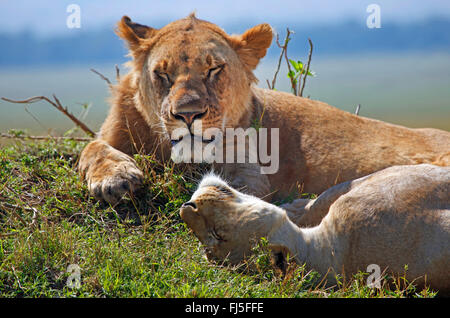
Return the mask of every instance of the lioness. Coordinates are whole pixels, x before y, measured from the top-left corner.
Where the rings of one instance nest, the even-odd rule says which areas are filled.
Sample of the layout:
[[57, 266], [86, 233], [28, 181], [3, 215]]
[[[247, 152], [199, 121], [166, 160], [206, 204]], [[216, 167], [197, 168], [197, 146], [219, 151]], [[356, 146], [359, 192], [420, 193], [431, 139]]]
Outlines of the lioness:
[[[178, 142], [171, 136], [175, 129], [184, 127], [192, 136], [201, 121], [203, 131], [214, 126], [222, 130], [235, 127], [248, 128], [257, 120], [263, 128], [279, 128], [279, 170], [273, 174], [261, 174], [258, 163], [225, 164], [219, 167], [234, 187], [246, 186], [246, 191], [269, 200], [268, 194], [275, 193], [275, 197], [285, 197], [301, 185], [304, 192], [319, 193], [339, 182], [354, 179], [392, 165], [431, 163], [447, 166], [450, 162], [450, 132], [433, 129], [411, 129], [351, 114], [318, 101], [256, 87], [256, 78], [252, 73], [272, 42], [272, 28], [267, 24], [260, 24], [239, 35], [228, 35], [216, 25], [190, 16], [156, 29], [133, 22], [126, 16], [118, 23], [117, 34], [127, 42], [132, 59], [129, 63], [131, 70], [112, 90], [111, 108], [97, 139], [86, 146], [80, 157], [79, 171], [86, 180], [92, 195], [114, 203], [128, 191], [133, 191], [141, 185], [142, 174], [130, 156], [140, 151], [154, 154], [159, 161], [169, 160], [172, 145]], [[200, 136], [205, 148], [211, 141]]]
[[422, 287], [426, 284], [443, 293], [450, 293], [450, 167], [439, 167], [427, 164], [415, 165], [390, 167], [344, 184], [337, 185], [324, 192], [305, 208], [298, 207], [296, 214], [307, 216], [317, 214], [321, 221], [314, 227], [298, 227], [295, 223], [306, 223], [302, 218], [296, 221], [283, 209], [250, 195], [235, 190], [219, 177], [212, 175], [205, 176], [188, 202], [184, 203], [180, 210], [181, 217], [205, 247], [207, 257], [221, 262], [227, 260], [235, 265], [251, 254], [254, 242], [266, 236], [270, 248], [277, 254], [279, 265], [283, 265], [283, 256], [287, 251], [301, 264], [306, 263], [307, 267], [325, 275], [332, 269], [328, 283], [334, 283], [335, 273], [348, 277], [374, 264], [397, 277], [405, 275], [406, 279]]

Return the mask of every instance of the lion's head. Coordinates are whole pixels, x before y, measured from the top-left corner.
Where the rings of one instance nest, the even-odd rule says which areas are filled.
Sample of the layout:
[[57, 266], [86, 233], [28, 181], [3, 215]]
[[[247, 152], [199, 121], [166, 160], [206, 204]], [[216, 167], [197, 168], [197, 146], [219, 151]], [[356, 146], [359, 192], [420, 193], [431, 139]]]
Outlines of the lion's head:
[[272, 41], [272, 28], [267, 24], [261, 24], [250, 29], [241, 35], [228, 35], [216, 25], [196, 18], [192, 13], [186, 18], [171, 23], [160, 29], [156, 29], [132, 22], [126, 15], [118, 24], [117, 34], [127, 41], [133, 59], [131, 63], [136, 87], [136, 104], [151, 126], [162, 126], [162, 133], [175, 144], [183, 137], [179, 132], [198, 138], [204, 143], [210, 142], [200, 135], [207, 129], [215, 127], [222, 130], [227, 127], [243, 127], [248, 119], [251, 103], [251, 86], [256, 80], [252, 72], [266, 52]]
[[180, 216], [205, 247], [207, 257], [211, 260], [221, 261], [228, 261], [233, 264], [238, 263], [251, 254], [253, 245], [262, 237], [268, 236], [271, 231], [287, 219], [286, 214], [282, 209], [261, 200], [253, 196], [242, 193], [232, 188], [222, 179], [214, 175], [207, 175], [202, 180], [189, 201], [183, 204], [180, 211]]

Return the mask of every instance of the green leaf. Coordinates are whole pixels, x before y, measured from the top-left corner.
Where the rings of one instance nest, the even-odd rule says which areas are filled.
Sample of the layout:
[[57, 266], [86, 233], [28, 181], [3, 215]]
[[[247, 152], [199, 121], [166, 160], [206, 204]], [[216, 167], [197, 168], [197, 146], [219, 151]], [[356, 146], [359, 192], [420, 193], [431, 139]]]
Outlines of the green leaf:
[[294, 68], [297, 72], [301, 70], [300, 69], [298, 63], [296, 61], [289, 59], [289, 61]]
[[292, 79], [295, 78], [295, 72], [291, 70], [291, 72], [290, 70], [287, 74], [287, 77]]

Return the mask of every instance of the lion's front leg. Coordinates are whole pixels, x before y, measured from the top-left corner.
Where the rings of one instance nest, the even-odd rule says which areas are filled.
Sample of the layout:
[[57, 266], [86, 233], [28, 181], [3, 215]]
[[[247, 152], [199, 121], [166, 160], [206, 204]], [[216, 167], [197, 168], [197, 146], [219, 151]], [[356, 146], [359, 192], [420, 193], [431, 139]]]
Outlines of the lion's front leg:
[[78, 167], [81, 175], [87, 182], [91, 195], [98, 199], [103, 199], [110, 203], [115, 203], [121, 199], [126, 192], [132, 192], [139, 188], [142, 184], [143, 174], [137, 167], [135, 162], [131, 157], [120, 151], [114, 148], [102, 140], [95, 140], [87, 145], [80, 155], [80, 159]]

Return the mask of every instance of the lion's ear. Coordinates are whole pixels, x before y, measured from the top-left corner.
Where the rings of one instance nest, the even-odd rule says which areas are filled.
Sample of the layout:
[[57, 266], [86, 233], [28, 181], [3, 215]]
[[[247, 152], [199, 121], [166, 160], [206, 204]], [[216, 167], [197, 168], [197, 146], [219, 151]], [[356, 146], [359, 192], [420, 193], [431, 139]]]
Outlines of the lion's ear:
[[251, 70], [255, 69], [259, 62], [259, 60], [265, 56], [268, 48], [270, 47], [273, 36], [273, 32], [271, 26], [268, 24], [260, 24], [248, 30], [240, 36], [231, 36], [231, 43], [233, 47], [238, 54], [241, 59]]
[[158, 31], [150, 27], [133, 22], [128, 16], [123, 16], [121, 20], [118, 23], [116, 31], [116, 34], [123, 39], [126, 40], [131, 50], [135, 50], [138, 49], [142, 40], [150, 38]]

